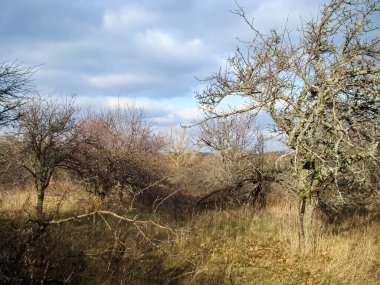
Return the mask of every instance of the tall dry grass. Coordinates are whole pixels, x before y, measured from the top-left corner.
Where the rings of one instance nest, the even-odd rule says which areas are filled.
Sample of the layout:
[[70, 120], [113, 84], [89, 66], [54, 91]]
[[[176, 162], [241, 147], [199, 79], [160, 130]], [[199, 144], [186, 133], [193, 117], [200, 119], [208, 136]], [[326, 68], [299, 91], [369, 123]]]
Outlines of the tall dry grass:
[[[84, 267], [78, 271], [81, 275], [79, 280], [86, 284], [110, 284], [108, 280], [130, 284], [337, 284], [380, 284], [380, 249], [379, 242], [380, 225], [360, 217], [355, 217], [340, 225], [327, 225], [319, 218], [316, 225], [314, 250], [305, 253], [299, 252], [298, 237], [298, 210], [295, 198], [283, 194], [280, 188], [268, 195], [267, 206], [260, 209], [250, 206], [243, 206], [237, 209], [221, 210], [222, 209], [209, 210], [189, 216], [181, 220], [176, 220], [167, 213], [159, 217], [176, 230], [181, 230], [177, 235], [160, 231], [153, 227], [143, 228], [145, 237], [131, 227], [112, 220], [99, 218], [87, 220], [60, 228], [52, 228], [49, 234], [55, 243], [62, 243], [62, 251], [82, 253], [80, 257]], [[75, 213], [81, 213], [105, 206], [103, 202], [77, 188], [75, 184], [68, 181], [47, 189], [45, 210], [48, 215], [63, 216]], [[0, 191], [0, 211], [12, 217], [26, 216], [32, 211], [35, 200], [33, 188], [24, 190]], [[50, 240], [45, 242], [44, 249], [49, 251]], [[144, 218], [151, 218], [146, 213]], [[74, 262], [70, 259], [65, 264]]]
[[[380, 246], [379, 242], [380, 226], [375, 222], [364, 222], [366, 218], [361, 218], [361, 225], [324, 225], [321, 217], [316, 220], [314, 248], [306, 252], [299, 250], [298, 225], [298, 210], [296, 202], [293, 198], [274, 191], [268, 199], [268, 206], [264, 209], [259, 210], [251, 207], [244, 207], [232, 210], [208, 211], [196, 216], [190, 220], [186, 226], [188, 234], [177, 238], [176, 244], [170, 244], [167, 250], [166, 266], [172, 270], [186, 269], [179, 276], [180, 284], [380, 284]], [[355, 223], [360, 219], [356, 216]], [[353, 223], [352, 219], [346, 222]]]
[[[315, 226], [315, 245], [314, 250], [309, 252], [301, 257], [302, 262], [314, 270], [333, 276], [339, 283], [348, 284], [380, 284], [380, 226], [378, 222], [369, 220], [366, 216], [354, 216], [349, 218], [342, 224], [337, 225], [331, 224], [326, 224], [322, 215], [316, 217]], [[279, 240], [289, 247], [289, 252], [293, 258], [300, 256], [300, 252], [298, 246], [298, 210], [296, 201], [288, 197], [283, 197], [280, 199], [272, 197], [273, 203], [264, 211], [260, 215], [276, 225], [279, 230], [278, 235]]]
[[[48, 186], [48, 187], [45, 191], [44, 212], [51, 216], [61, 216], [67, 214], [83, 213], [84, 212], [92, 211], [100, 206], [102, 202], [99, 198], [86, 192], [82, 187], [68, 180], [63, 180]], [[36, 194], [34, 187], [31, 185], [24, 187], [15, 187], [10, 190], [8, 189], [0, 189], [0, 212], [11, 217], [23, 217], [34, 216], [35, 212]]]

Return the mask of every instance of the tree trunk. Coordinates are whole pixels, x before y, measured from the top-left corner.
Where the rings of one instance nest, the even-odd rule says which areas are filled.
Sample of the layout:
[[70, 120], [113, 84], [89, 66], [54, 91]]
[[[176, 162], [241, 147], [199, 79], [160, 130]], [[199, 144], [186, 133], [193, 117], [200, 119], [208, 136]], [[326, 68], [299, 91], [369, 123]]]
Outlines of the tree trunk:
[[35, 209], [36, 207], [36, 211], [37, 219], [39, 220], [43, 220], [43, 206], [44, 202], [45, 190], [48, 186], [49, 184], [50, 177], [49, 175], [47, 180], [43, 177], [38, 177], [37, 175], [35, 182], [35, 186], [37, 197], [36, 204]]
[[318, 197], [311, 195], [309, 197], [305, 197], [301, 199], [300, 205], [299, 218], [299, 237], [300, 243], [299, 243], [301, 251], [310, 252], [314, 252], [316, 245], [316, 230], [315, 211], [317, 207], [318, 201]]
[[300, 170], [299, 177], [299, 187], [301, 195], [299, 213], [299, 246], [301, 251], [309, 252], [315, 250], [316, 243], [315, 234], [316, 233], [315, 228], [316, 223], [315, 216], [315, 211], [317, 207], [318, 203], [318, 193], [316, 190], [318, 186], [318, 180], [314, 179], [313, 168], [311, 169], [303, 164], [303, 168]]
[[37, 183], [36, 188], [37, 193], [36, 208], [37, 219], [40, 220], [44, 219], [43, 218], [43, 211], [44, 193], [45, 195], [42, 185], [39, 184], [41, 183]]
[[305, 246], [305, 237], [304, 220], [306, 204], [306, 199], [305, 197], [301, 199], [299, 207], [299, 249], [302, 250]]
[[46, 171], [41, 171], [34, 175], [34, 179], [36, 192], [37, 195], [36, 206], [35, 205], [37, 218], [39, 221], [43, 220], [43, 208], [45, 192], [46, 189], [49, 185], [53, 171], [55, 169], [49, 169]]

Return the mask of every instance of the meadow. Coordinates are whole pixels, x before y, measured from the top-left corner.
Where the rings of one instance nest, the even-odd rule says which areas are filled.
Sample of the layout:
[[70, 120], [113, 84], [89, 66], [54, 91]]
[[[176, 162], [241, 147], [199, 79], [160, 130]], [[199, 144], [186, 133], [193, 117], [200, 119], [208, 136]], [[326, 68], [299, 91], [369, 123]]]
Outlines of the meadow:
[[104, 200], [87, 192], [72, 181], [63, 178], [47, 188], [44, 212], [49, 219], [57, 220], [98, 210], [111, 211], [141, 223], [123, 221], [106, 214], [100, 214], [56, 225], [50, 225], [39, 234], [37, 226], [31, 221], [35, 196], [34, 188], [30, 186], [0, 191], [1, 232], [0, 279], [2, 284], [109, 284], [378, 284], [380, 280], [380, 250], [379, 241], [380, 225], [373, 216], [354, 214], [336, 223], [327, 223], [323, 215], [319, 215], [316, 230], [316, 245], [313, 251], [303, 252], [299, 250], [298, 223], [298, 208], [295, 199], [274, 183], [266, 198], [265, 206], [246, 205], [181, 212], [169, 206], [155, 209], [137, 204], [132, 208], [128, 196], [122, 202], [116, 194]]

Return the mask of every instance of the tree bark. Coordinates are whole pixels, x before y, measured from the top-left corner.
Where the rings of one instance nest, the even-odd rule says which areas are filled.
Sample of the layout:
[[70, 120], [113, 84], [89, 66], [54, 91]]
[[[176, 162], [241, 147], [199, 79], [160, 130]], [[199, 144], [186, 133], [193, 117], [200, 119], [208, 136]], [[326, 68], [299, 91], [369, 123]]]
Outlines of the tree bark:
[[299, 237], [300, 243], [299, 243], [301, 251], [310, 252], [314, 252], [316, 245], [316, 228], [315, 213], [318, 203], [318, 197], [315, 195], [311, 195], [308, 197], [303, 197], [300, 202], [299, 221], [300, 225], [299, 226]]
[[[40, 220], [44, 219], [43, 218], [43, 212], [44, 194], [44, 190], [41, 185], [37, 185], [36, 194], [37, 192], [36, 209], [37, 219]], [[37, 184], [39, 184], [38, 182]]]
[[316, 190], [318, 186], [318, 181], [313, 174], [313, 167], [309, 168], [304, 165], [299, 174], [299, 186], [301, 197], [300, 196], [299, 215], [299, 246], [301, 251], [309, 252], [315, 250], [316, 243], [315, 234], [316, 233], [315, 228], [316, 221], [315, 218], [315, 213], [318, 203], [318, 193]]
[[303, 197], [300, 202], [299, 211], [299, 249], [302, 250], [305, 246], [305, 237], [304, 220], [306, 204], [306, 197]]
[[45, 192], [45, 189], [48, 187], [51, 175], [47, 175], [47, 179], [40, 177], [36, 176], [35, 185], [37, 197], [36, 204], [35, 209], [36, 207], [36, 212], [37, 218], [39, 221], [43, 220], [43, 208]]

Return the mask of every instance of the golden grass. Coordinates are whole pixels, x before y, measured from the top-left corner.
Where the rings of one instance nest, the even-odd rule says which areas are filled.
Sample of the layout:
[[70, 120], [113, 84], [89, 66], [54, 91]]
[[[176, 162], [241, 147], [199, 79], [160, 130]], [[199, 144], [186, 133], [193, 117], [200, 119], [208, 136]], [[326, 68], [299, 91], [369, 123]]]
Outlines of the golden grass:
[[335, 284], [380, 284], [380, 249], [379, 242], [380, 226], [375, 223], [368, 223], [358, 228], [345, 229], [342, 233], [337, 227], [333, 232], [330, 226], [323, 227], [321, 223], [316, 228], [316, 248], [314, 252], [300, 253], [298, 245], [297, 209], [291, 201], [285, 199], [261, 211], [250, 208], [243, 208], [235, 210], [215, 211], [210, 211], [200, 215], [191, 220], [187, 226], [190, 235], [180, 237], [166, 250], [170, 253], [166, 265], [170, 268], [188, 268], [181, 284]]
[[[101, 202], [99, 198], [93, 195], [87, 193], [70, 182], [66, 181], [63, 181], [47, 188], [45, 191], [44, 212], [53, 215], [59, 216], [68, 213], [81, 213], [91, 211], [100, 206]], [[36, 194], [33, 187], [31, 186], [24, 188], [13, 188], [15, 189], [5, 191], [0, 189], [0, 213], [6, 214], [12, 217], [33, 216], [35, 211], [34, 206], [36, 202]]]
[[[380, 225], [374, 222], [367, 222], [354, 226], [349, 224], [342, 226], [322, 226], [321, 222], [317, 223], [316, 232], [316, 246], [314, 252], [300, 253], [298, 246], [298, 215], [296, 203], [289, 197], [273, 193], [266, 208], [259, 210], [248, 206], [229, 210], [209, 210], [191, 217], [184, 221], [166, 220], [176, 229], [185, 230], [176, 236], [158, 231], [154, 227], [144, 229], [147, 237], [158, 238], [156, 245], [142, 242], [141, 236], [136, 239], [136, 234], [118, 223], [107, 225], [100, 219], [88, 221], [65, 228], [65, 238], [73, 244], [71, 247], [80, 249], [89, 257], [94, 250], [110, 247], [110, 242], [115, 242], [111, 228], [118, 231], [119, 246], [123, 247], [123, 254], [119, 258], [115, 252], [119, 267], [112, 277], [115, 282], [120, 279], [133, 284], [146, 284], [148, 276], [152, 281], [157, 275], [157, 284], [246, 284], [380, 284], [380, 248], [379, 243]], [[49, 214], [61, 215], [86, 212], [102, 206], [99, 200], [75, 188], [73, 184], [64, 182], [46, 191], [45, 211]], [[32, 189], [31, 190], [0, 191], [0, 212], [16, 216], [32, 211], [35, 197]], [[108, 272], [97, 259], [86, 259], [89, 276], [97, 276], [98, 280], [91, 278], [91, 284], [101, 284], [107, 280]]]

